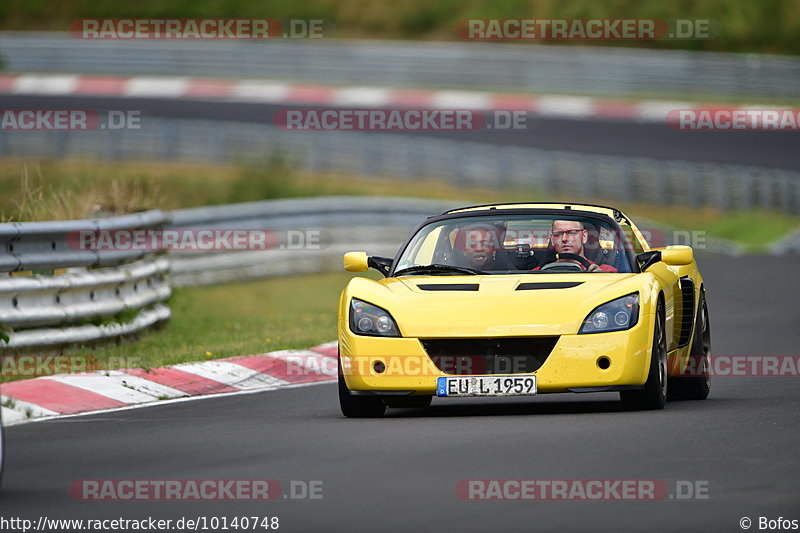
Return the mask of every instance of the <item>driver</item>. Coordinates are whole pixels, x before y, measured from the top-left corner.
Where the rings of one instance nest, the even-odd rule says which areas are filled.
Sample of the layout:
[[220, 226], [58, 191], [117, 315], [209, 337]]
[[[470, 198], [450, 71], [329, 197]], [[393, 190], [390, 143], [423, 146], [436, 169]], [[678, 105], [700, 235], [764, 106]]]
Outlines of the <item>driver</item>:
[[[588, 239], [588, 231], [580, 221], [568, 220], [554, 220], [552, 226], [550, 234], [550, 240], [554, 249], [557, 254], [563, 254], [568, 253], [577, 255], [583, 258], [591, 264], [585, 269], [589, 272], [618, 272], [617, 269], [609, 265], [598, 265], [585, 257], [584, 246]], [[579, 262], [573, 259], [561, 258], [555, 262], [570, 262], [580, 264]], [[532, 270], [538, 270], [538, 267]]]

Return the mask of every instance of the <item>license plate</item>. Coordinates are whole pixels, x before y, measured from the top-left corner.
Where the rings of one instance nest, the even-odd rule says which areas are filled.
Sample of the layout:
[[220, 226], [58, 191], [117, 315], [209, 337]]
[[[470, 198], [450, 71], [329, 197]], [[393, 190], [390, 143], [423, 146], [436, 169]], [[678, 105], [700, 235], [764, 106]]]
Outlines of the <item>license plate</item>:
[[529, 375], [522, 376], [514, 375], [494, 375], [492, 376], [475, 376], [441, 377], [437, 378], [437, 396], [441, 397], [470, 396], [505, 396], [536, 395], [536, 377]]

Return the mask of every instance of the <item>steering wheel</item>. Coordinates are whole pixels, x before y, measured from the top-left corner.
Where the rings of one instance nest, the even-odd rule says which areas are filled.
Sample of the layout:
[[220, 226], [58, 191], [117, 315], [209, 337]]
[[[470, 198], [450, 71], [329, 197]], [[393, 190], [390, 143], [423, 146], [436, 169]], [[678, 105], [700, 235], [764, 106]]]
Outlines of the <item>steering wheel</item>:
[[556, 254], [556, 259], [566, 259], [580, 263], [576, 264], [572, 262], [564, 262], [554, 261], [540, 267], [540, 270], [554, 270], [566, 272], [581, 271], [587, 270], [592, 264], [585, 258], [577, 254], [569, 253], [560, 253]]

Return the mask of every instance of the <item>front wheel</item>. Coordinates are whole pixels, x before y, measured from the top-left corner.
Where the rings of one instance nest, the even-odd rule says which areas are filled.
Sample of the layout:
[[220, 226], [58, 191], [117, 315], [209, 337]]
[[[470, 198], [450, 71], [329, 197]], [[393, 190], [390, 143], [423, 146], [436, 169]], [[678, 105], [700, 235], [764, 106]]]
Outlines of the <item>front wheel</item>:
[[386, 405], [380, 397], [374, 396], [361, 396], [353, 395], [347, 387], [342, 371], [341, 360], [338, 361], [338, 390], [340, 406], [341, 411], [344, 416], [350, 418], [379, 418], [383, 416], [386, 409]]
[[667, 366], [667, 350], [665, 328], [665, 313], [663, 304], [659, 302], [655, 319], [653, 344], [651, 351], [651, 358], [647, 381], [642, 390], [620, 391], [620, 398], [624, 406], [629, 409], [642, 410], [654, 410], [663, 409], [666, 403], [668, 381]]
[[695, 332], [690, 352], [690, 376], [680, 376], [670, 379], [670, 400], [703, 400], [708, 397], [710, 389], [709, 369], [710, 365], [711, 337], [707, 305], [704, 292], [701, 291], [695, 325]]

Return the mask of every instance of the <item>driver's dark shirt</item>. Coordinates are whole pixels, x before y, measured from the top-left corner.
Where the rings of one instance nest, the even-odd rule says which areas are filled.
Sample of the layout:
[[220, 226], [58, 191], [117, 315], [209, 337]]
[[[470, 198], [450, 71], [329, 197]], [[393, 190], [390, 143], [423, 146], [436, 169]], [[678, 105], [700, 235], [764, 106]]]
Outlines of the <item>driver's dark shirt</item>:
[[[616, 273], [620, 272], [615, 268], [611, 266], [603, 264], [604, 265], [599, 265], [600, 270], [604, 272], [609, 272]], [[593, 264], [597, 264], [596, 263], [588, 259], [586, 259], [589, 263]], [[538, 267], [531, 269], [535, 271], [540, 269], [540, 267]]]

